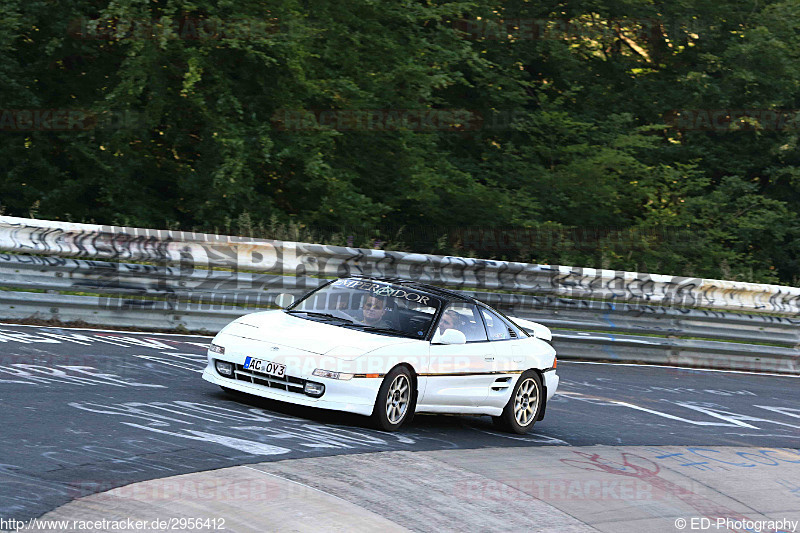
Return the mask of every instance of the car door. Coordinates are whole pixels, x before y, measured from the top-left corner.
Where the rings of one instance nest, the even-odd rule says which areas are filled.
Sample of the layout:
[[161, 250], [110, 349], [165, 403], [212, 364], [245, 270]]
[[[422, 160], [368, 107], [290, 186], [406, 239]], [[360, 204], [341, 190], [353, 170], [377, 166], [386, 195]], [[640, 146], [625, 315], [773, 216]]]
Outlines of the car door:
[[484, 321], [495, 359], [492, 370], [496, 373], [485, 404], [494, 407], [503, 407], [506, 403], [516, 377], [524, 368], [524, 357], [525, 343], [529, 341], [528, 335], [494, 311], [484, 306], [480, 306], [480, 313]]
[[420, 406], [459, 406], [474, 407], [484, 404], [492, 381], [491, 368], [494, 362], [495, 354], [492, 344], [488, 340], [477, 306], [470, 304], [449, 304], [441, 315], [440, 321], [450, 312], [455, 312], [459, 320], [455, 328], [465, 334], [466, 344], [442, 344], [437, 341], [441, 335], [440, 324], [436, 325], [436, 332], [431, 342], [429, 364], [423, 396], [419, 401]]

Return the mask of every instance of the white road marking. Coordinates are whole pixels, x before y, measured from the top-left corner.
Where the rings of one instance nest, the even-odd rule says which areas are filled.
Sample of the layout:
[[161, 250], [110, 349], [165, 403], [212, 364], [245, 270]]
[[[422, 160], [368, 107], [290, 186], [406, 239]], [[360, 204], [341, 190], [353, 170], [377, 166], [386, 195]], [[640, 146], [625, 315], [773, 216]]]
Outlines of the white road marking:
[[122, 424], [154, 432], [197, 441], [211, 442], [250, 454], [255, 455], [277, 455], [289, 453], [291, 449], [233, 437], [200, 431], [192, 430], [183, 430], [187, 433], [182, 433], [174, 432], [143, 425], [126, 422], [122, 422]]
[[201, 338], [206, 337], [210, 338], [214, 336], [214, 334], [205, 335], [197, 334], [162, 333], [150, 331], [145, 332], [139, 331], [115, 330], [110, 330], [95, 328], [62, 327], [60, 326], [48, 326], [10, 323], [4, 323], [0, 322], [0, 326], [15, 327], [21, 327], [45, 329], [73, 330], [82, 331], [88, 331], [105, 332], [119, 334], [148, 335], [152, 336], [155, 335], [164, 336], [187, 337]]
[[615, 366], [645, 367], [650, 368], [657, 368], [674, 369], [690, 371], [731, 373], [751, 375], [784, 377], [795, 378], [800, 378], [800, 374], [790, 374], [772, 373], [734, 370], [712, 369], [676, 366], [647, 364], [627, 363], [599, 362], [593, 361], [573, 361], [560, 359], [558, 362], [559, 365], [566, 364], [587, 364], [592, 365]]

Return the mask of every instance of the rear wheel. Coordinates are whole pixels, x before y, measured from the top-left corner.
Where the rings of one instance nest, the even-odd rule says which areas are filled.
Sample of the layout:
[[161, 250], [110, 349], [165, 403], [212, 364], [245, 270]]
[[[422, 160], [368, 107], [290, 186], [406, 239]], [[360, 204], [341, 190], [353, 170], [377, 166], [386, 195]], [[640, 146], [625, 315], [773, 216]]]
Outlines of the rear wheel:
[[540, 377], [534, 370], [528, 370], [522, 374], [515, 386], [511, 396], [501, 415], [493, 418], [495, 425], [512, 432], [520, 434], [526, 433], [532, 429], [539, 414], [542, 401], [542, 386]]
[[405, 367], [401, 366], [394, 368], [385, 376], [378, 393], [372, 415], [373, 424], [379, 429], [386, 431], [397, 431], [403, 423], [410, 419], [414, 408], [413, 379], [411, 372]]

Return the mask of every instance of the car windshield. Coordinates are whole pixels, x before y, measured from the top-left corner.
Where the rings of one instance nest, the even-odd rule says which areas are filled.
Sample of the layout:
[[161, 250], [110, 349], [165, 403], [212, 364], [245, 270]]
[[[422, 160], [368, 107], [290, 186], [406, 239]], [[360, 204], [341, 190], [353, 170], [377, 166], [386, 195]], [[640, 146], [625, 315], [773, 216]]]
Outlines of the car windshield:
[[427, 333], [438, 310], [442, 305], [441, 300], [429, 294], [404, 286], [364, 279], [347, 278], [341, 279], [314, 291], [298, 302], [288, 308], [286, 312], [302, 314], [310, 318], [329, 321], [333, 324], [345, 327], [351, 327], [373, 332], [399, 335], [422, 339]]

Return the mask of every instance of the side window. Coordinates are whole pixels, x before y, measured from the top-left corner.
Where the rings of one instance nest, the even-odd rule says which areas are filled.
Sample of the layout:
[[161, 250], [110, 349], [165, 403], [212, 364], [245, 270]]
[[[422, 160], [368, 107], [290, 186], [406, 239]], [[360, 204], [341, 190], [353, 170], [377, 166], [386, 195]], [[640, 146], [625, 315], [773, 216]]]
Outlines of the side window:
[[518, 338], [524, 336], [514, 327], [495, 313], [487, 309], [483, 308], [481, 310], [486, 326], [490, 340], [494, 341], [499, 340], [506, 340]]
[[420, 338], [424, 336], [430, 328], [432, 322], [438, 309], [430, 305], [413, 302], [397, 298], [396, 303], [398, 309], [397, 313], [399, 318], [400, 330]]
[[478, 312], [477, 306], [470, 304], [450, 304], [445, 309], [441, 316], [435, 335], [441, 335], [447, 329], [455, 329], [464, 333], [467, 342], [479, 342], [488, 340], [487, 335]]

